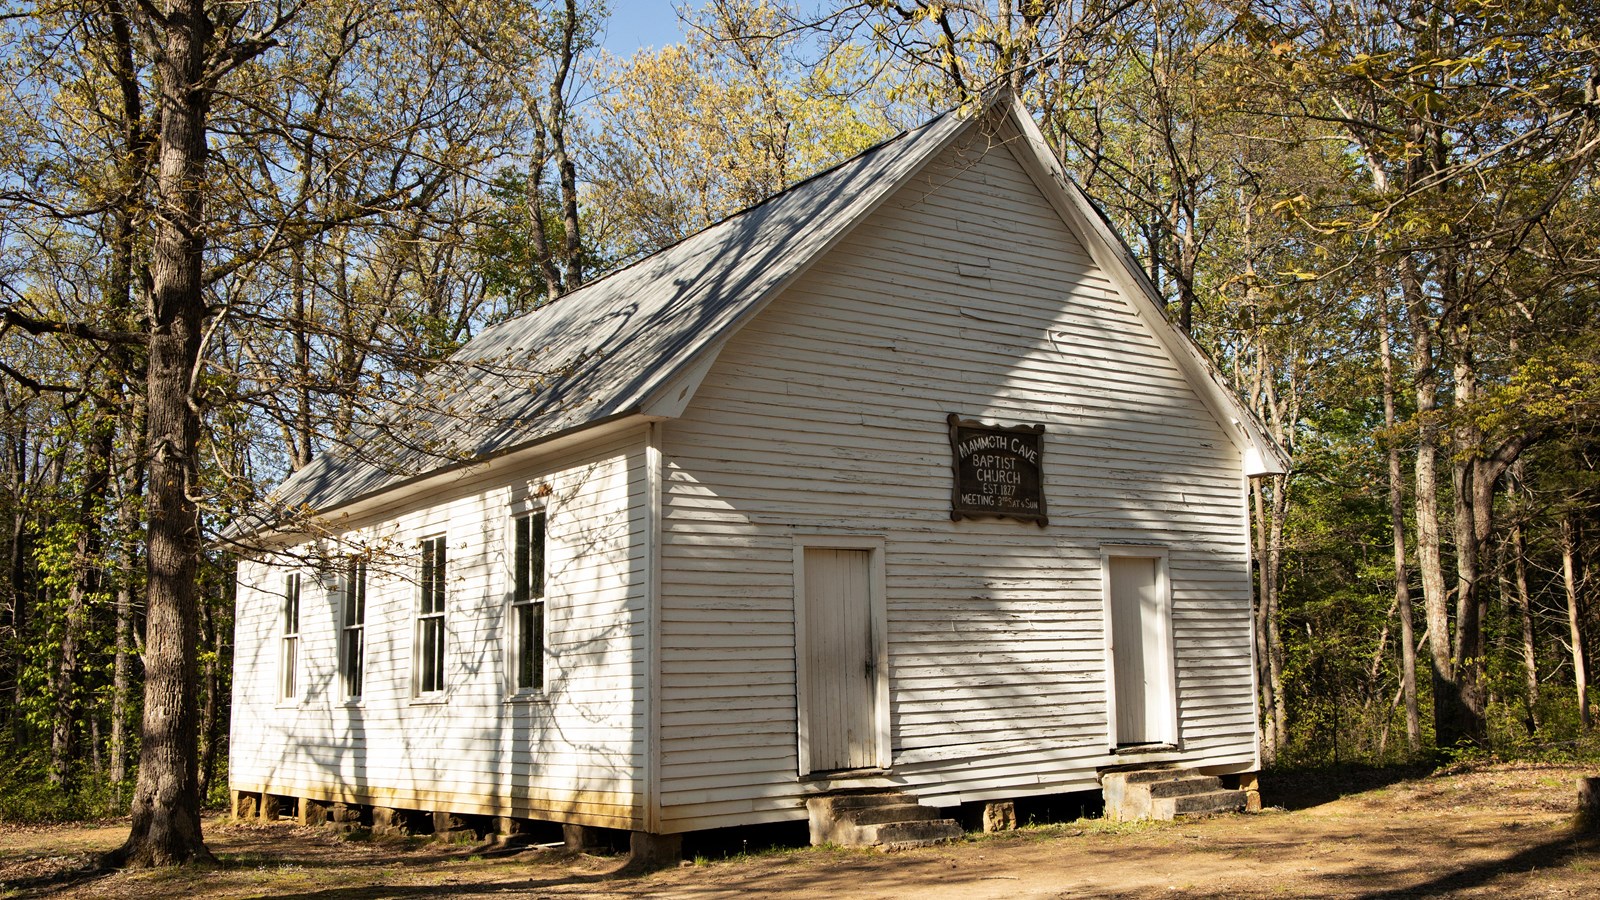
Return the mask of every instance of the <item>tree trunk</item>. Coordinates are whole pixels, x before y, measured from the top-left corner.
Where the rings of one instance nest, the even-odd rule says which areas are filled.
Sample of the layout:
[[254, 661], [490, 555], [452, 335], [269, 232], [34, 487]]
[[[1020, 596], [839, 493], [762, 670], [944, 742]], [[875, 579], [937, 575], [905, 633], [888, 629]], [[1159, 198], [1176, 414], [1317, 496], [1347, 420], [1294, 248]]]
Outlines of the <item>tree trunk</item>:
[[[1471, 414], [1460, 416], [1453, 430], [1454, 447], [1452, 469], [1456, 577], [1456, 628], [1452, 650], [1458, 702], [1447, 713], [1454, 725], [1453, 737], [1481, 747], [1487, 746], [1487, 699], [1485, 695], [1485, 594], [1482, 583], [1483, 552], [1490, 539], [1495, 485], [1501, 472], [1484, 463], [1482, 444], [1485, 436]], [[1447, 319], [1449, 340], [1454, 359], [1452, 400], [1457, 409], [1473, 409], [1478, 397], [1474, 334], [1477, 318], [1463, 297], [1455, 265], [1447, 256], [1442, 265], [1441, 290], [1446, 296], [1446, 306], [1455, 313]]]
[[1251, 488], [1255, 524], [1256, 554], [1258, 581], [1255, 621], [1256, 665], [1262, 715], [1261, 751], [1263, 762], [1270, 765], [1275, 760], [1280, 749], [1273, 711], [1276, 707], [1277, 697], [1270, 662], [1274, 653], [1270, 643], [1273, 630], [1269, 624], [1273, 617], [1274, 604], [1271, 596], [1275, 588], [1268, 577], [1268, 530], [1264, 492], [1259, 479], [1252, 479]]
[[1586, 732], [1590, 730], [1592, 725], [1587, 699], [1587, 675], [1585, 659], [1585, 647], [1575, 562], [1577, 538], [1577, 531], [1570, 512], [1562, 516], [1561, 530], [1562, 569], [1567, 605], [1571, 652], [1573, 663], [1576, 699], [1581, 728]]
[[137, 676], [135, 668], [136, 598], [132, 573], [141, 561], [134, 543], [127, 538], [135, 533], [139, 524], [138, 510], [143, 495], [145, 431], [146, 423], [142, 410], [143, 398], [130, 395], [124, 429], [133, 444], [124, 490], [118, 505], [118, 525], [124, 541], [120, 562], [122, 571], [116, 589], [116, 627], [111, 722], [111, 777], [116, 804], [121, 807], [125, 782], [128, 776], [127, 767], [131, 702]]
[[[1483, 587], [1484, 558], [1493, 538], [1495, 501], [1499, 479], [1519, 456], [1528, 438], [1517, 434], [1489, 448], [1485, 446], [1485, 435], [1470, 412], [1454, 427], [1454, 528], [1456, 548], [1456, 630], [1453, 651], [1458, 703], [1446, 714], [1455, 724], [1454, 742], [1466, 741], [1480, 747], [1488, 747], [1487, 648], [1488, 593]], [[1478, 395], [1473, 336], [1477, 316], [1459, 299], [1455, 302], [1464, 310], [1453, 320], [1452, 339], [1455, 361], [1453, 377], [1456, 407], [1470, 410], [1477, 405]]]
[[1522, 660], [1525, 672], [1526, 688], [1526, 724], [1530, 735], [1538, 731], [1540, 726], [1539, 697], [1540, 693], [1536, 650], [1534, 620], [1531, 607], [1531, 593], [1527, 576], [1525, 537], [1520, 523], [1513, 526], [1511, 534], [1511, 546], [1516, 598], [1520, 616]]
[[1409, 588], [1405, 533], [1404, 482], [1400, 449], [1394, 437], [1397, 422], [1395, 397], [1396, 390], [1390, 329], [1391, 325], [1388, 297], [1381, 299], [1380, 356], [1385, 424], [1387, 437], [1388, 486], [1394, 565], [1394, 596], [1400, 627], [1401, 673], [1401, 694], [1404, 702], [1408, 750], [1415, 755], [1421, 748], [1420, 714], [1416, 691], [1416, 666], [1413, 610]]
[[[563, 270], [561, 285], [562, 291], [571, 291], [581, 285], [585, 274], [581, 249], [580, 221], [578, 211], [578, 181], [575, 164], [568, 147], [570, 118], [567, 107], [566, 93], [578, 48], [577, 38], [580, 19], [575, 0], [565, 0], [561, 21], [561, 36], [554, 75], [548, 91], [550, 118], [547, 126], [552, 146], [562, 223], [561, 261]], [[535, 211], [534, 228], [542, 228], [542, 206]]]
[[223, 660], [223, 631], [212, 602], [202, 600], [202, 637], [210, 649], [202, 676], [204, 700], [202, 710], [200, 733], [205, 741], [199, 768], [199, 784], [202, 801], [209, 796], [216, 764], [218, 747], [220, 742], [221, 704], [220, 691]]
[[[9, 626], [13, 634], [22, 634], [28, 625], [29, 574], [31, 570], [26, 561], [30, 555], [28, 519], [25, 513], [20, 509], [13, 514], [9, 546], [10, 559], [9, 590], [10, 595]], [[14, 721], [14, 711], [21, 708], [24, 700], [23, 689], [26, 680], [23, 676], [24, 658], [19, 652], [11, 661], [14, 669], [9, 675], [13, 689], [8, 711], [12, 717], [8, 721]]]
[[114, 437], [114, 415], [97, 401], [88, 422], [89, 435], [84, 447], [82, 482], [80, 491], [72, 565], [72, 575], [62, 626], [62, 643], [53, 680], [55, 706], [52, 717], [50, 782], [59, 787], [66, 784], [74, 757], [74, 748], [82, 714], [78, 684], [80, 677], [80, 650], [92, 597], [101, 590], [103, 569], [100, 560], [102, 520], [109, 488], [110, 459]]
[[[1452, 745], [1464, 741], [1479, 746], [1486, 746], [1482, 674], [1483, 630], [1480, 614], [1479, 544], [1474, 538], [1474, 459], [1458, 449], [1452, 465], [1454, 543], [1456, 552], [1455, 631], [1452, 647], [1452, 660], [1455, 677], [1453, 700], [1439, 714], [1447, 717]], [[1472, 391], [1458, 380], [1456, 386], [1458, 405], [1463, 399], [1459, 394], [1464, 390], [1470, 395]]]
[[127, 725], [132, 663], [131, 645], [133, 599], [131, 586], [125, 581], [116, 589], [115, 612], [115, 648], [110, 718], [109, 757], [109, 780], [111, 781], [115, 805], [120, 807], [123, 794], [123, 783], [127, 777]]
[[1438, 378], [1434, 357], [1432, 326], [1415, 262], [1409, 254], [1400, 258], [1401, 280], [1411, 332], [1418, 443], [1414, 470], [1418, 568], [1422, 583], [1430, 653], [1430, 668], [1434, 697], [1435, 741], [1442, 748], [1454, 745], [1457, 729], [1448, 714], [1459, 701], [1451, 657], [1448, 604], [1440, 544], [1437, 467], [1439, 448], [1439, 429], [1437, 420]]
[[[303, 258], [303, 248], [296, 248], [291, 257], [291, 308], [288, 323], [293, 351], [292, 389], [294, 393], [293, 421], [289, 463], [291, 471], [298, 471], [310, 463], [313, 454], [311, 343], [307, 318], [306, 294], [308, 290]], [[308, 170], [310, 166], [309, 159], [305, 164]]]
[[1283, 539], [1288, 507], [1289, 475], [1272, 476], [1275, 483], [1271, 513], [1268, 567], [1274, 584], [1268, 623], [1269, 635], [1269, 672], [1274, 688], [1273, 720], [1279, 747], [1286, 746], [1289, 734], [1286, 693], [1282, 684], [1286, 661], [1280, 623], [1280, 593]]
[[157, 57], [160, 97], [156, 216], [149, 268], [151, 281], [146, 416], [148, 441], [146, 681], [138, 777], [133, 797], [130, 836], [111, 862], [139, 867], [169, 865], [211, 858], [202, 837], [197, 771], [197, 574], [202, 545], [195, 499], [199, 421], [192, 385], [201, 352], [205, 311], [201, 271], [204, 242], [204, 209], [209, 91], [205, 81], [205, 53], [213, 38], [213, 26], [203, 0], [170, 0], [160, 24], [161, 53]]
[[[121, 428], [134, 445], [117, 510], [117, 524], [123, 543], [120, 571], [116, 577], [113, 674], [109, 735], [109, 773], [115, 806], [121, 810], [127, 777], [129, 711], [133, 677], [134, 597], [132, 575], [137, 557], [129, 539], [139, 524], [136, 503], [144, 470], [140, 452], [144, 446], [142, 400], [128, 390], [129, 384], [137, 384], [136, 363], [126, 348], [113, 348], [120, 369], [111, 395], [119, 398], [126, 413]], [[134, 270], [140, 229], [131, 198], [142, 197], [148, 174], [150, 138], [143, 113], [144, 103], [139, 70], [134, 59], [132, 26], [120, 0], [113, 0], [105, 7], [114, 51], [113, 69], [122, 100], [122, 136], [125, 152], [123, 180], [129, 201], [119, 205], [115, 213], [106, 294], [117, 327], [132, 330], [135, 326]]]
[[1283, 686], [1284, 653], [1280, 628], [1278, 585], [1282, 562], [1283, 519], [1287, 508], [1287, 477], [1270, 475], [1273, 489], [1269, 502], [1262, 484], [1265, 478], [1257, 478], [1252, 485], [1257, 519], [1257, 548], [1261, 599], [1257, 610], [1256, 625], [1264, 718], [1263, 727], [1263, 762], [1272, 762], [1284, 747], [1288, 738], [1286, 697]]

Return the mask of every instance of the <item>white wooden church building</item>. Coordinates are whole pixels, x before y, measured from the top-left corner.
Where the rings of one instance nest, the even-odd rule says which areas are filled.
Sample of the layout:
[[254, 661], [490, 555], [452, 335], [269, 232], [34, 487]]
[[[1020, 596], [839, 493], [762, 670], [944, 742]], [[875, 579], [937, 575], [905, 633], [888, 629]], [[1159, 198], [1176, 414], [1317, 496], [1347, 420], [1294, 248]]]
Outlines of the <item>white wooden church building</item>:
[[1218, 774], [1257, 769], [1247, 479], [1286, 463], [1195, 346], [1169, 324], [1129, 252], [1059, 167], [1022, 105], [1003, 95], [975, 112], [949, 113], [533, 313], [487, 329], [431, 375], [419, 397], [367, 431], [353, 450], [322, 455], [277, 492], [298, 525], [235, 526], [259, 548], [240, 563], [230, 773], [236, 791], [424, 810], [523, 817], [660, 835], [806, 818], [806, 798], [844, 787], [893, 787], [929, 806], [1096, 789], [1098, 772], [1133, 762], [1172, 762]]

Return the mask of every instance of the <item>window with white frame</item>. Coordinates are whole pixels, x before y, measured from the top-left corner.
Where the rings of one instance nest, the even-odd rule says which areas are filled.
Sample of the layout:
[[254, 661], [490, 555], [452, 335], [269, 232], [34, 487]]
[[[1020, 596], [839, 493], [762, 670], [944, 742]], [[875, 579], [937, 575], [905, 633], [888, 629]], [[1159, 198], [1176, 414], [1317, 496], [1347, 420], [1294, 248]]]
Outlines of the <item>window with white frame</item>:
[[511, 670], [513, 687], [516, 692], [533, 692], [544, 688], [545, 624], [545, 574], [546, 514], [541, 510], [516, 517], [513, 522], [514, 542], [512, 557], [512, 589], [510, 630], [512, 639]]
[[419, 696], [442, 693], [445, 688], [444, 663], [445, 659], [446, 557], [446, 540], [444, 536], [424, 539], [421, 544], [420, 590], [414, 649], [414, 692]]
[[286, 575], [282, 609], [282, 626], [280, 676], [280, 699], [289, 700], [298, 696], [298, 660], [301, 578], [299, 573]]
[[363, 693], [364, 665], [364, 634], [367, 576], [367, 562], [363, 559], [352, 559], [349, 563], [344, 580], [341, 614], [340, 647], [340, 674], [344, 697], [348, 700], [359, 699]]

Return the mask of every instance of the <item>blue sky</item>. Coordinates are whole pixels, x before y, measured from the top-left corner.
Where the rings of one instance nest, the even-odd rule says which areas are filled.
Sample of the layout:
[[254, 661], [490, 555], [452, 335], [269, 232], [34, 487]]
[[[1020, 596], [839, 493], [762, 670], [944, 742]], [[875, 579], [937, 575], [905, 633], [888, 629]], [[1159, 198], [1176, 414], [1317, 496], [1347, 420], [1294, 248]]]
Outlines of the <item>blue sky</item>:
[[682, 27], [673, 6], [694, 8], [699, 5], [693, 2], [661, 0], [610, 0], [611, 14], [606, 24], [602, 45], [616, 56], [626, 58], [642, 47], [658, 48], [683, 40]]

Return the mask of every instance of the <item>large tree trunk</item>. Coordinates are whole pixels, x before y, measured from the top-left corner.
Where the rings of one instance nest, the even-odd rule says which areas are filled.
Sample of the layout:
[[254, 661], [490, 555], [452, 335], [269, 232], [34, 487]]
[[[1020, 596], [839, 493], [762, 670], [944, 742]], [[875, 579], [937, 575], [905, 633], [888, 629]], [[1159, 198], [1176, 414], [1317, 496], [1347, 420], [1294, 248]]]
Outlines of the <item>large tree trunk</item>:
[[202, 838], [197, 770], [197, 574], [202, 545], [195, 499], [199, 416], [191, 392], [201, 349], [205, 314], [201, 268], [204, 245], [204, 191], [209, 94], [203, 64], [214, 30], [203, 0], [171, 0], [160, 23], [162, 45], [157, 68], [161, 88], [157, 180], [158, 205], [150, 263], [149, 356], [146, 409], [148, 442], [146, 686], [139, 764], [129, 839], [112, 860], [132, 866], [158, 866], [211, 858]]

